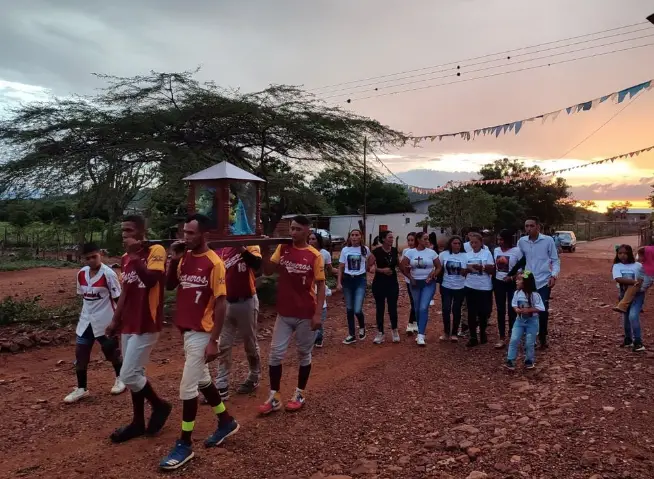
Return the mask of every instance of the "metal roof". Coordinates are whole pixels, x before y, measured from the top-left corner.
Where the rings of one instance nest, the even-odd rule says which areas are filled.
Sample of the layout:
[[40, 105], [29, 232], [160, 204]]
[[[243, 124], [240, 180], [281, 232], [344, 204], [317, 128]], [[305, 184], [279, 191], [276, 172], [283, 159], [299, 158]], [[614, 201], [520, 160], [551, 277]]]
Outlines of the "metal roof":
[[220, 180], [225, 179], [258, 182], [264, 182], [266, 181], [230, 163], [224, 161], [220, 163], [184, 178], [183, 181], [193, 181]]
[[626, 211], [627, 214], [653, 214], [654, 210], [650, 208], [628, 208]]

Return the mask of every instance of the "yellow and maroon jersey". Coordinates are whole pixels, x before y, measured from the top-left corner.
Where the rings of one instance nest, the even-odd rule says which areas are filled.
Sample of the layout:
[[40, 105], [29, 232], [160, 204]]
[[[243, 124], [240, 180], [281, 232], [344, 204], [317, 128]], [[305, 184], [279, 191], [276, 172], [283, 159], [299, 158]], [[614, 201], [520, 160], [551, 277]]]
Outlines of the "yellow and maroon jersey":
[[301, 319], [310, 319], [315, 315], [316, 307], [315, 282], [325, 280], [324, 267], [324, 261], [320, 253], [311, 246], [304, 248], [297, 248], [292, 245], [280, 244], [271, 258], [272, 262], [280, 266], [277, 297], [277, 310], [279, 315]]
[[[121, 259], [121, 279], [125, 296], [122, 313], [121, 332], [125, 334], [139, 334], [157, 332], [161, 331], [163, 320], [163, 298], [165, 278], [164, 272], [167, 255], [165, 249], [160, 245], [153, 245], [144, 249], [139, 259], [131, 261], [126, 253]], [[160, 278], [155, 285], [149, 288], [142, 282], [137, 273], [135, 262], [140, 261], [147, 270], [161, 273]]]
[[[232, 299], [239, 299], [250, 298], [256, 294], [255, 279], [255, 271], [246, 264], [237, 248], [229, 247], [225, 247], [216, 251], [224, 263], [226, 272], [226, 278], [227, 298]], [[248, 252], [257, 257], [261, 257], [260, 247], [256, 246], [250, 246], [246, 248]]]
[[185, 253], [184, 257], [180, 260], [177, 271], [179, 284], [177, 290], [175, 324], [179, 329], [206, 332], [210, 332], [214, 324], [214, 310], [216, 298], [226, 295], [225, 276], [225, 265], [215, 251], [210, 250], [204, 253], [197, 255], [189, 251]]

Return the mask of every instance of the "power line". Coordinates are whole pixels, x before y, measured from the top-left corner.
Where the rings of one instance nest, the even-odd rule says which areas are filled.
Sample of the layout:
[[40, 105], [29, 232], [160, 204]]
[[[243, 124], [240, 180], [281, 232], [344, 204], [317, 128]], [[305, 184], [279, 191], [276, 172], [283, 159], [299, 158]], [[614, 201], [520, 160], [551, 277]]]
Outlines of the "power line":
[[356, 80], [342, 82], [318, 87], [308, 91], [315, 91], [345, 85], [395, 76], [408, 73], [411, 73], [458, 64], [511, 53], [528, 49], [540, 47], [591, 36], [630, 28], [642, 25], [647, 25], [649, 22], [641, 22], [633, 24], [599, 31], [595, 32], [542, 43], [488, 54], [450, 62], [414, 69], [408, 70]]
[[[463, 69], [481, 65], [486, 65], [490, 63], [511, 61], [502, 65], [496, 65], [469, 71], [465, 70], [465, 74], [470, 73], [517, 64], [570, 53], [593, 49], [639, 39], [646, 38], [654, 35], [647, 35], [639, 37], [625, 39], [600, 45], [592, 45], [581, 49], [558, 53], [536, 58], [528, 59], [517, 62], [512, 61], [515, 58], [566, 48], [578, 45], [641, 32], [644, 31], [652, 32], [651, 27], [647, 27], [642, 29], [633, 31], [609, 35], [604, 37], [580, 41], [568, 44], [536, 50], [531, 52], [521, 53], [503, 58], [491, 59], [465, 65], [459, 65], [447, 68], [394, 78], [347, 87], [325, 92], [323, 94], [330, 94], [325, 99], [349, 94], [360, 93], [354, 90], [387, 83], [391, 83], [402, 80], [422, 77], [434, 74], [448, 72], [456, 72], [456, 76], [460, 76]], [[384, 88], [389, 88], [442, 78], [453, 76], [453, 74], [434, 78], [429, 78], [417, 81], [388, 86], [376, 87], [375, 91]], [[335, 94], [340, 92], [351, 92], [338, 95]]]
[[522, 68], [520, 69], [501, 72], [476, 77], [441, 83], [391, 92], [371, 95], [357, 98], [348, 99], [347, 102], [360, 101], [375, 98], [388, 96], [434, 88], [460, 83], [473, 81], [515, 73], [553, 66], [596, 57], [633, 50], [635, 49], [647, 47], [654, 45], [654, 43], [648, 43], [650, 44], [638, 45], [606, 52], [602, 52], [570, 59]]
[[407, 187], [411, 186], [409, 185], [395, 174], [378, 156], [374, 151], [374, 150], [370, 149], [369, 151], [374, 155], [376, 159], [384, 168], [390, 175], [396, 179], [402, 184]]

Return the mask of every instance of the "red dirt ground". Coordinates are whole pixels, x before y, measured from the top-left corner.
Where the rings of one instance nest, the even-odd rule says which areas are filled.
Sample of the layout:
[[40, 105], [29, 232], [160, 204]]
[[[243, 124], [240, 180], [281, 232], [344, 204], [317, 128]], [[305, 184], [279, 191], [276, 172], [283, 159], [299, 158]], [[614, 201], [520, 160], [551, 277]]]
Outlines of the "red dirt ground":
[[[256, 406], [266, 398], [267, 373], [255, 398], [233, 396], [227, 405], [243, 427], [223, 448], [204, 450], [200, 441], [212, 431], [215, 422], [206, 408], [200, 408], [196, 432], [196, 459], [172, 477], [277, 478], [373, 477], [384, 478], [504, 478], [654, 478], [654, 414], [651, 400], [654, 357], [650, 352], [636, 354], [616, 347], [621, 339], [621, 321], [610, 308], [618, 293], [609, 276], [613, 246], [621, 238], [580, 245], [577, 253], [564, 255], [562, 277], [553, 294], [550, 350], [537, 354], [537, 369], [507, 373], [502, 367], [505, 351], [495, 351], [490, 344], [469, 351], [461, 344], [439, 344], [437, 339], [442, 330], [438, 304], [432, 309], [426, 348], [420, 349], [404, 336], [401, 344], [372, 345], [374, 322], [372, 298], [366, 300], [368, 339], [352, 347], [340, 344], [346, 330], [341, 296], [330, 299], [325, 349], [315, 351], [306, 409], [296, 414], [279, 413], [273, 417], [257, 418]], [[70, 407], [61, 401], [74, 385], [73, 344], [33, 350], [26, 353], [0, 356], [0, 390], [4, 433], [0, 439], [0, 477], [69, 478], [137, 478], [163, 477], [156, 467], [178, 436], [180, 410], [177, 391], [183, 360], [181, 341], [173, 329], [167, 328], [157, 346], [148, 373], [156, 389], [177, 406], [161, 436], [117, 446], [109, 444], [109, 432], [130, 419], [129, 396], [110, 397], [111, 371], [96, 348], [89, 376], [91, 398]], [[35, 274], [54, 288], [72, 291], [70, 270], [32, 270], [28, 272], [0, 274], [0, 291], [32, 295]], [[295, 355], [291, 348], [284, 365], [283, 395], [292, 393], [297, 373]], [[241, 347], [236, 353], [233, 383], [243, 379], [247, 367]], [[652, 344], [650, 305], [642, 317], [645, 345]], [[270, 315], [263, 320], [262, 358], [268, 357]], [[400, 304], [401, 328], [406, 327], [407, 300], [403, 293]], [[496, 328], [491, 326], [491, 344], [496, 338]], [[53, 298], [72, 294], [55, 293]]]

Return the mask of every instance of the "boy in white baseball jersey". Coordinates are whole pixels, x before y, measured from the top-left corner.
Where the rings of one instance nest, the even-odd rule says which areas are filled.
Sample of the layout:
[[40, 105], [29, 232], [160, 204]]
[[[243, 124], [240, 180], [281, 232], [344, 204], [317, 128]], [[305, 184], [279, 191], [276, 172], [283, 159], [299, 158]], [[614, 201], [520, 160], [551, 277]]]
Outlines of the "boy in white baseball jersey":
[[119, 280], [115, 272], [109, 267], [102, 263], [102, 256], [99, 248], [93, 242], [83, 246], [83, 256], [88, 264], [77, 273], [77, 294], [83, 297], [83, 305], [76, 331], [76, 364], [77, 386], [70, 394], [65, 397], [64, 402], [70, 404], [78, 401], [89, 394], [87, 387], [87, 369], [93, 345], [95, 341], [99, 343], [107, 360], [111, 362], [114, 368], [116, 379], [110, 393], [116, 395], [125, 391], [125, 386], [118, 378], [122, 364], [121, 354], [116, 339], [105, 336], [105, 330], [113, 318], [115, 307], [121, 291]]

